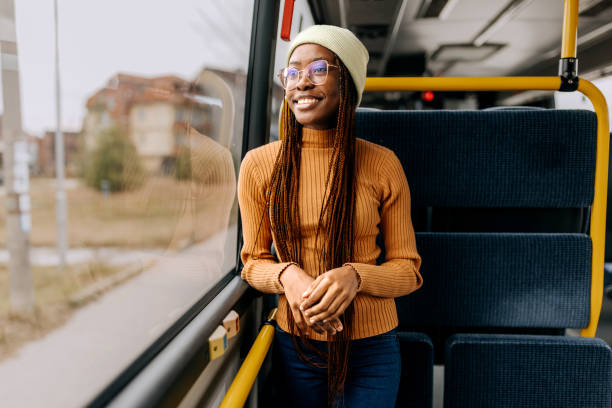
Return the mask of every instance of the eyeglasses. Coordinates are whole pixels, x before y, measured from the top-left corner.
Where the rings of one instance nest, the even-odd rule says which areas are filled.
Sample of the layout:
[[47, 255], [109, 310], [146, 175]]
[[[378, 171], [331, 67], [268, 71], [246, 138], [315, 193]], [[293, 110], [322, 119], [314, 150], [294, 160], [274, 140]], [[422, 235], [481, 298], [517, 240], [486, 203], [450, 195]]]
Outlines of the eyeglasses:
[[318, 60], [311, 63], [302, 70], [299, 70], [294, 67], [285, 67], [277, 74], [284, 89], [288, 91], [296, 88], [301, 79], [302, 73], [306, 73], [306, 78], [314, 85], [321, 85], [325, 83], [330, 68], [339, 68], [339, 66], [330, 64], [325, 60]]

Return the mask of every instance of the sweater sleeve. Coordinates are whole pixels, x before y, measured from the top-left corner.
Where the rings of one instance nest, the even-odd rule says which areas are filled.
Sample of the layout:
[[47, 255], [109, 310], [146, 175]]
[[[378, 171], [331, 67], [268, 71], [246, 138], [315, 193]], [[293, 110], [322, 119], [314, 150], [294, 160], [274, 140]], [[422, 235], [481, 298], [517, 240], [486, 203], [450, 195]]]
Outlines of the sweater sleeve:
[[400, 161], [394, 153], [390, 152], [383, 161], [380, 172], [380, 178], [382, 185], [382, 196], [380, 212], [381, 216], [380, 226], [386, 251], [385, 262], [380, 265], [350, 262], [346, 264], [352, 266], [357, 272], [361, 281], [359, 291], [373, 296], [393, 298], [409, 294], [419, 288], [423, 281], [419, 271], [421, 259], [417, 252], [414, 230], [411, 219], [409, 186]]
[[241, 258], [244, 266], [241, 273], [241, 277], [257, 290], [266, 293], [285, 293], [279, 279], [281, 274], [292, 262], [278, 263], [271, 252], [272, 237], [266, 201], [264, 182], [252, 153], [248, 152], [241, 164], [238, 182], [238, 197], [241, 215], [243, 238], [243, 246], [241, 250]]

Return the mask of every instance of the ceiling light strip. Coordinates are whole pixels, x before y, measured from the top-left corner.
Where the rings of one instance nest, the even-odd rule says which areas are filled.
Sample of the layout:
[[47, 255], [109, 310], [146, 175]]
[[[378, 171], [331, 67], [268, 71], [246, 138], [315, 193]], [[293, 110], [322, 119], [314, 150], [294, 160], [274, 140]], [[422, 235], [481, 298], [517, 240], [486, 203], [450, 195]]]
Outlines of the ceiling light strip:
[[[581, 46], [587, 43], [600, 38], [612, 31], [612, 21], [592, 31], [585, 34], [578, 38], [577, 43], [578, 46]], [[558, 46], [554, 48], [541, 55], [541, 60], [545, 60], [554, 58], [559, 56], [561, 48]]]
[[534, 0], [512, 0], [473, 40], [473, 44], [476, 46], [480, 46], [490, 39], [494, 33], [498, 31], [503, 26], [515, 16], [524, 8], [530, 4]]
[[578, 38], [577, 42], [578, 46], [582, 45], [603, 35], [607, 33], [612, 30], [612, 22], [609, 23], [604, 25], [588, 33]]

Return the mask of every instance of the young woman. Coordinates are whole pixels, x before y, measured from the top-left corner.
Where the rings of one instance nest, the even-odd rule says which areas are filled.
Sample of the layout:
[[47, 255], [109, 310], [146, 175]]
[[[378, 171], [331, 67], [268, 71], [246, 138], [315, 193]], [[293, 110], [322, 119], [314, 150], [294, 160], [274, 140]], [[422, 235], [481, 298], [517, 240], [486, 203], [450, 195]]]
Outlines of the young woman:
[[[277, 384], [287, 395], [286, 405], [309, 408], [330, 406], [365, 407], [394, 407], [400, 376], [399, 344], [395, 331], [398, 322], [393, 298], [407, 294], [421, 287], [420, 264], [410, 217], [410, 193], [402, 165], [391, 150], [355, 137], [354, 118], [365, 84], [368, 53], [363, 45], [349, 30], [323, 25], [309, 27], [296, 37], [289, 50], [286, 67], [278, 74], [286, 93], [281, 119], [281, 140], [249, 151], [241, 165], [238, 188], [244, 239], [241, 255], [244, 265], [241, 277], [262, 292], [279, 294], [275, 351], [284, 384]], [[375, 241], [380, 231], [384, 240], [386, 260], [382, 265], [375, 265], [380, 250]], [[273, 242], [281, 262], [270, 253]]]

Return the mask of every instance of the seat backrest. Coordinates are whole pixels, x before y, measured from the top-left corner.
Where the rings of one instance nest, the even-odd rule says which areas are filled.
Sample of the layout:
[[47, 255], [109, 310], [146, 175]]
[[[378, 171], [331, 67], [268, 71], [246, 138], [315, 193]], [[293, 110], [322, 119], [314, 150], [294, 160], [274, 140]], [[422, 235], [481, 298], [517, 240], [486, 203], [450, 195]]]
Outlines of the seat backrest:
[[424, 285], [422, 289], [398, 300], [398, 311], [401, 324], [415, 326], [427, 326], [434, 322], [436, 326], [547, 328], [582, 328], [589, 322], [589, 293], [591, 274], [591, 241], [588, 236], [581, 234], [549, 234], [417, 233], [417, 247], [423, 259], [422, 270]]
[[[487, 111], [358, 111], [356, 122], [357, 136], [392, 149], [402, 163], [410, 186], [418, 247], [422, 257], [423, 288], [413, 294], [397, 300], [401, 326], [544, 328], [585, 327], [588, 321], [591, 266], [591, 240], [584, 232], [589, 208], [593, 200], [596, 144], [596, 116], [588, 111], [529, 110]], [[461, 227], [445, 229], [452, 217], [461, 213]], [[559, 217], [540, 217], [550, 211]], [[489, 228], [486, 216], [496, 223]]]
[[422, 333], [398, 332], [398, 336], [400, 347], [400, 353], [402, 361], [401, 370], [401, 379], [396, 402], [396, 407], [401, 408], [430, 408], [433, 404], [433, 377], [434, 355], [433, 343], [428, 336]]
[[454, 335], [447, 341], [444, 389], [444, 406], [448, 408], [471, 407], [508, 407], [535, 408], [546, 407], [607, 408], [611, 406], [612, 364], [612, 351], [602, 339], [571, 337], [508, 335], [463, 335]]
[[596, 117], [591, 111], [533, 110], [507, 111], [372, 111], [358, 112], [356, 116], [357, 136], [389, 148], [394, 151], [402, 163], [411, 189], [413, 207], [566, 208], [582, 208], [590, 206], [593, 199], [596, 143]]

